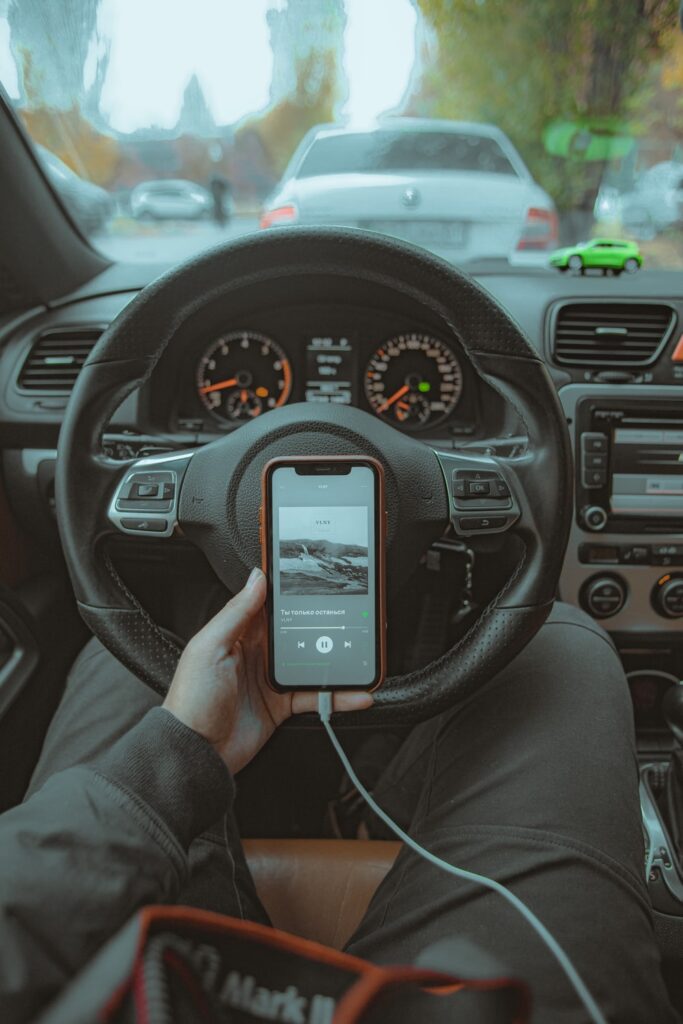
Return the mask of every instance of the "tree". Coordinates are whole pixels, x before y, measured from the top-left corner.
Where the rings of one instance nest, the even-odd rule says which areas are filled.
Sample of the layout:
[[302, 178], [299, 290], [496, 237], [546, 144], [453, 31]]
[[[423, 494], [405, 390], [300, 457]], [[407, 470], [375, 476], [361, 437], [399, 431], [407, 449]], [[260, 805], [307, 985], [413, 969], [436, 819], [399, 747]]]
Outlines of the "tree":
[[296, 87], [294, 93], [282, 100], [259, 117], [251, 119], [239, 130], [238, 135], [244, 131], [255, 131], [260, 137], [270, 158], [276, 176], [280, 177], [299, 142], [311, 127], [334, 120], [335, 112], [338, 103], [339, 81], [337, 55], [330, 50], [314, 52], [296, 63]]
[[439, 43], [436, 63], [426, 77], [423, 93], [413, 99], [411, 113], [493, 122], [503, 129], [518, 147], [536, 179], [554, 197], [561, 211], [579, 209], [590, 214], [604, 168], [600, 163], [580, 163], [580, 154], [563, 158], [551, 155], [544, 145], [544, 132], [558, 119], [588, 126], [594, 120], [606, 127], [636, 115], [638, 91], [646, 81], [653, 62], [665, 54], [677, 18], [678, 0], [417, 0], [422, 13], [436, 30]]

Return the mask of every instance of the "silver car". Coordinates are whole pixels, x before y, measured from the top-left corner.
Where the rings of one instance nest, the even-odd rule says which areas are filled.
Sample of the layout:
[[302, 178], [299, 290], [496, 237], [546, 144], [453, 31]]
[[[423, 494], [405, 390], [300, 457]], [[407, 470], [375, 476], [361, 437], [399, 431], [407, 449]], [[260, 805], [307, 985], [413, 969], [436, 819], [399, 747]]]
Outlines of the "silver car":
[[134, 188], [130, 197], [131, 212], [136, 219], [161, 220], [189, 220], [198, 219], [209, 215], [213, 207], [213, 201], [209, 192], [201, 186], [191, 181], [180, 179], [164, 179], [144, 182]]
[[417, 243], [453, 262], [547, 251], [557, 246], [557, 217], [552, 199], [535, 181], [508, 137], [494, 125], [421, 119], [393, 118], [363, 131], [331, 125], [316, 127], [307, 134], [293, 156], [279, 186], [264, 208], [260, 226], [270, 228], [289, 224], [357, 226], [390, 234]]

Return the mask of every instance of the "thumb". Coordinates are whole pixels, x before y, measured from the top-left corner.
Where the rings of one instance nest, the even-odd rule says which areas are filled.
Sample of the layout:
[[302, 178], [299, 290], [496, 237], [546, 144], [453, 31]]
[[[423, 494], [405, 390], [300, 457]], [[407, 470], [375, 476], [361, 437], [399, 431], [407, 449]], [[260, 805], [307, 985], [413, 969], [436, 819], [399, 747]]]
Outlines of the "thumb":
[[224, 643], [229, 649], [246, 631], [250, 622], [264, 604], [266, 596], [266, 579], [262, 571], [255, 567], [252, 571], [245, 585], [209, 622], [204, 630], [207, 639]]

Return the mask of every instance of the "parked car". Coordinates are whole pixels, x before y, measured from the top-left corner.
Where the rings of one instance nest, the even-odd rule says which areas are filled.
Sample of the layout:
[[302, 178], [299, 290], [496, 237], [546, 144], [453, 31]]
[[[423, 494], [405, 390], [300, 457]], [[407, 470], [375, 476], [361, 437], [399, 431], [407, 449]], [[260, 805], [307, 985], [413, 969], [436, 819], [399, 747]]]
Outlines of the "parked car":
[[195, 220], [209, 215], [213, 207], [212, 197], [206, 189], [192, 181], [180, 179], [168, 179], [141, 183], [133, 189], [130, 199], [131, 212], [136, 219], [165, 220]]
[[296, 151], [276, 191], [264, 209], [260, 227], [268, 228], [289, 224], [356, 226], [375, 230], [415, 242], [457, 263], [485, 257], [507, 257], [514, 251], [548, 251], [557, 244], [557, 217], [552, 199], [535, 181], [508, 137], [493, 125], [421, 119], [395, 118], [363, 131], [331, 125], [312, 128]]
[[676, 161], [665, 161], [648, 168], [637, 180], [632, 190], [620, 193], [613, 188], [601, 188], [595, 206], [595, 215], [598, 220], [619, 219], [624, 229], [638, 239], [648, 240], [670, 227], [683, 223], [683, 163]]
[[93, 183], [83, 179], [50, 150], [37, 143], [36, 148], [50, 183], [61, 199], [77, 225], [85, 234], [89, 235], [103, 228], [113, 214], [114, 204], [108, 192]]
[[550, 257], [550, 264], [561, 271], [574, 270], [583, 273], [585, 269], [599, 269], [616, 274], [637, 272], [642, 265], [642, 256], [636, 242], [617, 239], [598, 238], [569, 247], [556, 250]]

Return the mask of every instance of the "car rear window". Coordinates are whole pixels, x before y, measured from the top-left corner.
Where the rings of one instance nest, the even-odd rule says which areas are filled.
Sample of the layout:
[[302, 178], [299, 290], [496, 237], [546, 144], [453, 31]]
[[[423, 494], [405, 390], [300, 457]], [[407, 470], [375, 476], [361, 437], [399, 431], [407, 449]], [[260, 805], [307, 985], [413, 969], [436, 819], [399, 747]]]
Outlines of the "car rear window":
[[349, 133], [319, 138], [314, 141], [305, 156], [296, 174], [300, 178], [334, 174], [407, 171], [476, 171], [509, 175], [516, 175], [516, 171], [498, 143], [492, 138], [474, 134], [430, 131], [410, 132], [377, 131], [372, 133]]

